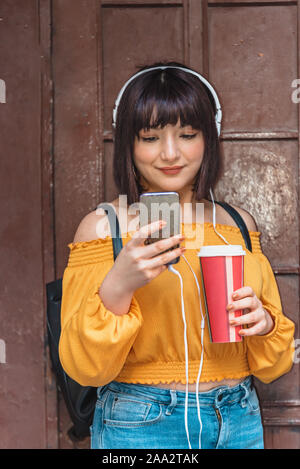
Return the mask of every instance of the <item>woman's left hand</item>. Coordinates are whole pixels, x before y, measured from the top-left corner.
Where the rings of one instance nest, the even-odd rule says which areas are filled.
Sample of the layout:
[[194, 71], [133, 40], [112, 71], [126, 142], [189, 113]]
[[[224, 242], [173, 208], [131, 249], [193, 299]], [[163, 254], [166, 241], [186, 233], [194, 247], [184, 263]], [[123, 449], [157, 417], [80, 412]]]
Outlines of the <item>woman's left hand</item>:
[[232, 312], [238, 310], [246, 310], [242, 316], [230, 320], [230, 325], [235, 326], [249, 324], [253, 325], [246, 329], [242, 329], [238, 332], [241, 336], [264, 335], [268, 334], [273, 329], [274, 325], [272, 317], [263, 307], [261, 302], [257, 297], [251, 287], [245, 286], [235, 291], [232, 296], [233, 302], [227, 305], [227, 311]]

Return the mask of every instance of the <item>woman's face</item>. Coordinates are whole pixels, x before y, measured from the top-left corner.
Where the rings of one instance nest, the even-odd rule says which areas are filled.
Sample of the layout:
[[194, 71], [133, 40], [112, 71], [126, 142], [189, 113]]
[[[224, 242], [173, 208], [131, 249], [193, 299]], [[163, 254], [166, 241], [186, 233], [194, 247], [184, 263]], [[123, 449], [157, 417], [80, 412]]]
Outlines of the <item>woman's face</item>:
[[[146, 184], [147, 190], [151, 192], [166, 191], [172, 191], [183, 192], [186, 190], [190, 190], [202, 162], [205, 148], [204, 139], [202, 132], [194, 129], [190, 126], [180, 127], [180, 121], [175, 125], [169, 124], [162, 128], [152, 128], [149, 130], [140, 130], [139, 134], [139, 138], [135, 137], [134, 148], [134, 161], [140, 175], [140, 181], [142, 185]], [[163, 171], [163, 168], [174, 168], [180, 167], [179, 171]]]

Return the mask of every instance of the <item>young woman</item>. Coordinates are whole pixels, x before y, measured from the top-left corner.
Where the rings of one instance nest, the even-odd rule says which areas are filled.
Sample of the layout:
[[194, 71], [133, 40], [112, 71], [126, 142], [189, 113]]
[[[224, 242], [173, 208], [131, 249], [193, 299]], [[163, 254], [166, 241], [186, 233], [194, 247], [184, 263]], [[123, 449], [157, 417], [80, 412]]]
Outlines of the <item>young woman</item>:
[[[248, 227], [252, 244], [252, 252], [247, 250], [241, 232], [229, 214], [220, 205], [216, 207], [217, 226], [213, 221], [213, 205], [210, 194], [221, 174], [221, 159], [218, 134], [220, 121], [214, 90], [190, 69], [178, 63], [165, 63], [148, 66], [129, 80], [118, 97], [114, 114], [115, 125], [114, 148], [114, 178], [120, 194], [127, 196], [128, 205], [119, 210], [118, 198], [111, 202], [119, 216], [124, 246], [114, 264], [111, 236], [101, 228], [106, 215], [96, 210], [84, 217], [77, 230], [73, 243], [69, 244], [70, 256], [63, 278], [62, 329], [60, 344], [61, 362], [68, 375], [81, 384], [98, 387], [98, 396], [91, 433], [91, 448], [263, 448], [263, 432], [258, 399], [251, 378], [252, 374], [267, 384], [291, 369], [294, 324], [283, 315], [276, 281], [269, 262], [262, 252], [256, 225], [251, 215], [244, 210], [236, 207]], [[175, 191], [180, 195], [180, 204], [192, 203], [193, 218], [191, 226], [196, 227], [196, 203], [204, 203], [204, 245], [224, 244], [224, 238], [231, 244], [241, 244], [246, 251], [243, 288], [237, 290], [235, 299], [228, 307], [231, 311], [243, 309], [245, 313], [233, 324], [247, 326], [240, 331], [244, 341], [234, 343], [214, 344], [210, 342], [208, 329], [204, 322], [204, 339], [199, 304], [204, 304], [203, 292], [198, 293], [192, 270], [200, 278], [198, 251], [201, 246], [184, 251], [185, 236], [164, 239], [149, 245], [144, 244], [145, 238], [159, 229], [157, 222], [131, 231], [127, 227], [137, 217], [128, 213], [129, 205], [139, 201], [140, 193]], [[179, 279], [165, 265], [179, 255], [181, 261], [173, 266], [182, 276], [187, 326], [188, 360], [185, 351]], [[203, 360], [199, 386], [197, 381], [201, 356]], [[127, 217], [127, 226], [122, 225], [122, 209]], [[189, 227], [182, 223], [182, 235]], [[164, 251], [180, 243], [180, 248]], [[188, 383], [185, 377], [188, 362]]]

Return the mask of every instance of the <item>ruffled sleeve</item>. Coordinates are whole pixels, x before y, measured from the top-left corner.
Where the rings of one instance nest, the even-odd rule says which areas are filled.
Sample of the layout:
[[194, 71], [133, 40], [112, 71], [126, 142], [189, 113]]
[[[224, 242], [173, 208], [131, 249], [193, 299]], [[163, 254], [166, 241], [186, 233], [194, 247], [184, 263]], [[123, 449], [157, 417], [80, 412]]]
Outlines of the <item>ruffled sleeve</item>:
[[247, 354], [249, 366], [252, 374], [264, 383], [268, 383], [276, 379], [290, 370], [293, 364], [294, 342], [294, 332], [295, 328], [294, 323], [283, 314], [280, 297], [275, 277], [271, 266], [267, 258], [262, 252], [258, 236], [253, 240], [252, 238], [253, 253], [260, 263], [262, 276], [262, 287], [260, 299], [264, 309], [268, 311], [274, 322], [274, 327], [267, 335], [259, 336], [260, 335], [245, 337], [247, 345]]
[[102, 386], [113, 380], [119, 373], [141, 327], [143, 320], [138, 302], [133, 295], [128, 313], [121, 316], [116, 315], [105, 307], [98, 293], [99, 287], [114, 263], [111, 237], [85, 242], [68, 244], [70, 251], [68, 263], [63, 275], [63, 289], [61, 311], [61, 334], [59, 346], [59, 354], [63, 368], [70, 377], [83, 386]]

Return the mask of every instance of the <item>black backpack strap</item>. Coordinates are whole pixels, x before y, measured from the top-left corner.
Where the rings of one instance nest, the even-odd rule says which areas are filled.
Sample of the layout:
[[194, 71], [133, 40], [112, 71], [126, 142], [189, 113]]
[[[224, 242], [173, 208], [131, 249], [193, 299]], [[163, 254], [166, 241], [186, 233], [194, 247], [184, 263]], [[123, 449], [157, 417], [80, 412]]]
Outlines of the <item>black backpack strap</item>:
[[106, 213], [108, 217], [110, 225], [110, 228], [113, 245], [114, 261], [123, 247], [121, 232], [117, 215], [113, 205], [112, 205], [108, 203], [100, 203], [96, 208], [95, 210], [99, 209], [97, 208], [102, 208]]
[[232, 217], [235, 221], [239, 228], [243, 236], [245, 243], [246, 246], [249, 251], [252, 252], [252, 245], [248, 229], [243, 219], [239, 213], [232, 206], [225, 202], [220, 202], [216, 201], [214, 202], [222, 206]]

